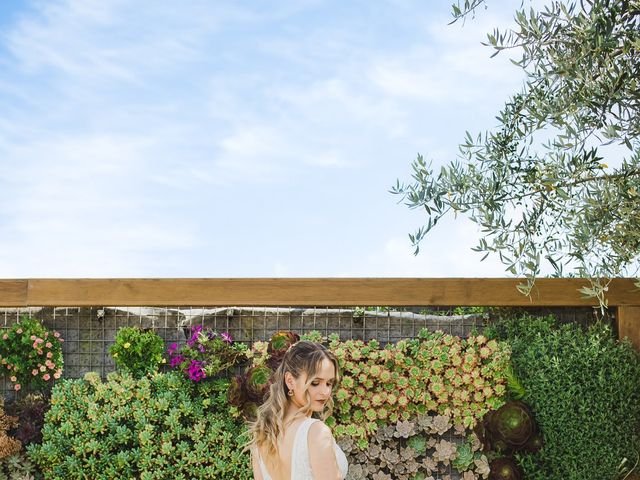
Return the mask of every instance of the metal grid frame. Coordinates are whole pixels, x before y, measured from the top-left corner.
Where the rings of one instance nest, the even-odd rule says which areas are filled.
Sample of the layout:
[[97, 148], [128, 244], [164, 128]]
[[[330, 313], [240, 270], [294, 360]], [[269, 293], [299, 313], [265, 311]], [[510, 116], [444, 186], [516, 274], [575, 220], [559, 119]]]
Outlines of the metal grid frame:
[[[108, 347], [114, 342], [117, 330], [124, 326], [152, 329], [162, 337], [167, 345], [186, 341], [189, 327], [193, 325], [209, 326], [215, 330], [228, 332], [237, 340], [248, 344], [258, 340], [268, 340], [272, 334], [280, 330], [293, 330], [301, 335], [316, 330], [327, 336], [332, 333], [338, 333], [341, 339], [377, 340], [384, 344], [406, 338], [415, 338], [422, 327], [464, 337], [474, 329], [481, 331], [484, 323], [481, 316], [454, 315], [454, 307], [411, 307], [394, 309], [350, 307], [333, 308], [329, 306], [317, 307], [187, 307], [183, 308], [163, 307], [97, 307], [36, 307], [0, 309], [0, 331], [9, 327], [25, 315], [40, 319], [48, 328], [60, 332], [64, 341], [63, 345], [64, 365], [63, 378], [80, 378], [89, 371], [96, 371], [103, 377], [116, 368]], [[596, 311], [588, 307], [567, 307], [569, 308], [519, 309], [536, 314], [554, 314], [563, 322], [576, 322], [586, 325], [594, 320]], [[6, 400], [14, 399], [16, 395], [4, 377], [0, 382], [0, 391]], [[26, 390], [17, 395], [27, 394]]]

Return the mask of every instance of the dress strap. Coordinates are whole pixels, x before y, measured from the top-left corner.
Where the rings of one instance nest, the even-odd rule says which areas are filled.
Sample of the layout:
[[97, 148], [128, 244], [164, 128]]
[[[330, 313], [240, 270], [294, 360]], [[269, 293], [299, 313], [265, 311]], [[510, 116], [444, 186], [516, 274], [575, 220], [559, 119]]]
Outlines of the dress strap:
[[258, 449], [255, 445], [252, 450], [252, 454], [257, 456], [259, 466], [263, 479], [264, 480], [271, 480], [271, 478], [262, 459], [262, 458]]

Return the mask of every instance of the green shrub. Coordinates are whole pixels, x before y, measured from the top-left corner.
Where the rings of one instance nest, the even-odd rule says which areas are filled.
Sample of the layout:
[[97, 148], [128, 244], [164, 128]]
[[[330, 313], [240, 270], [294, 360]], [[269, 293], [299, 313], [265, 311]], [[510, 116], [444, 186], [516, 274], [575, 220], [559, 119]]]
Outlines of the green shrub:
[[490, 329], [492, 335], [510, 342], [512, 349], [512, 361], [515, 373], [525, 390], [524, 401], [532, 407], [546, 444], [538, 455], [519, 455], [519, 460], [525, 470], [525, 478], [536, 480], [555, 478], [569, 480], [597, 479], [602, 480], [615, 479], [619, 477], [618, 467], [626, 457], [628, 464], [634, 465], [638, 455], [640, 424], [640, 358], [628, 342], [618, 342], [612, 336], [609, 327], [597, 325], [586, 331], [574, 323], [557, 327], [553, 318], [526, 318], [504, 321]]
[[153, 331], [146, 331], [133, 327], [123, 327], [118, 330], [114, 344], [108, 349], [114, 359], [117, 367], [122, 370], [130, 373], [136, 377], [140, 377], [150, 373], [156, 372], [161, 364], [167, 362], [164, 358], [164, 342], [162, 338]]
[[42, 470], [46, 480], [138, 478], [142, 480], [165, 479], [225, 479], [242, 480], [251, 478], [248, 457], [241, 449], [243, 427], [228, 415], [225, 398], [228, 381], [205, 382], [200, 389], [177, 373], [157, 374], [137, 379], [125, 372], [109, 374], [106, 382], [102, 382], [97, 374], [87, 374], [84, 380], [66, 380], [53, 389], [50, 409], [46, 415], [42, 444], [28, 447], [29, 456]]

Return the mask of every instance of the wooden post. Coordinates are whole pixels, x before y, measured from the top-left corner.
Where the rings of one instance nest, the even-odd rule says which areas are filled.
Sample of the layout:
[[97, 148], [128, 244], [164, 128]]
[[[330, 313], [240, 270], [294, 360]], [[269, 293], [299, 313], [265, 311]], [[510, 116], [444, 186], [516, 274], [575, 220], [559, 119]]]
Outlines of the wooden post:
[[617, 322], [619, 337], [621, 340], [625, 337], [629, 338], [629, 339], [639, 353], [640, 351], [640, 306], [619, 306], [617, 309]]

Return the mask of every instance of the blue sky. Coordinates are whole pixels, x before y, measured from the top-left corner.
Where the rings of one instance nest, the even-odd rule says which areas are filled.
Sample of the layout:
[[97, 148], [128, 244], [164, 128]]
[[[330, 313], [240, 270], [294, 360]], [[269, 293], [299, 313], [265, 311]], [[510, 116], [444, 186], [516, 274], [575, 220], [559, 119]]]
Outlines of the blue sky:
[[419, 277], [506, 276], [498, 261], [470, 251], [478, 236], [475, 226], [464, 220], [446, 221], [429, 235], [415, 258], [407, 234], [419, 227], [425, 216], [402, 205], [388, 191], [397, 179], [409, 180], [411, 163], [418, 151], [438, 165], [454, 159], [465, 130], [476, 132], [493, 127], [499, 107], [522, 83], [522, 73], [502, 55], [490, 60], [491, 50], [479, 44], [495, 26], [510, 25], [515, 2], [495, 1], [472, 22], [450, 25], [450, 1], [280, 1], [276, 2], [73, 0], [24, 2], [5, 0], [0, 8], [0, 278], [49, 277], [322, 277], [326, 276]]

